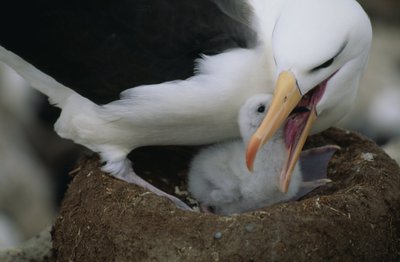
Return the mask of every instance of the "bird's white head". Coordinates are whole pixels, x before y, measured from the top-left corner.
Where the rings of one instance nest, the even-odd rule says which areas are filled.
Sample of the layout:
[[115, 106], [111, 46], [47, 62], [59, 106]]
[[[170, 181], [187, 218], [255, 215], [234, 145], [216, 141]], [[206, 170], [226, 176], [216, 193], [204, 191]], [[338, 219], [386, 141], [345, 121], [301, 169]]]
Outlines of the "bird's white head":
[[367, 62], [372, 38], [372, 31], [369, 18], [358, 3], [354, 0], [287, 0], [277, 17], [271, 37], [273, 54], [276, 66], [276, 86], [270, 108], [260, 127], [249, 142], [247, 154], [247, 162], [250, 169], [259, 148], [268, 141], [279, 127], [285, 122], [285, 139], [290, 161], [281, 187], [282, 191], [286, 191], [290, 180], [291, 171], [296, 163], [306, 139], [310, 132], [319, 132], [329, 127], [345, 115], [353, 103], [357, 90], [359, 80]]
[[316, 106], [316, 111], [319, 116], [324, 116], [318, 118], [313, 126], [313, 131], [321, 131], [340, 119], [348, 110], [354, 100], [358, 85], [358, 81], [366, 65], [370, 48], [372, 36], [371, 24], [368, 17], [358, 3], [353, 0], [299, 0], [295, 1], [288, 1], [284, 7], [275, 25], [272, 38], [273, 53], [277, 68], [277, 75], [285, 71], [291, 72], [296, 80], [298, 89], [303, 96], [320, 85], [326, 84], [326, 88]]

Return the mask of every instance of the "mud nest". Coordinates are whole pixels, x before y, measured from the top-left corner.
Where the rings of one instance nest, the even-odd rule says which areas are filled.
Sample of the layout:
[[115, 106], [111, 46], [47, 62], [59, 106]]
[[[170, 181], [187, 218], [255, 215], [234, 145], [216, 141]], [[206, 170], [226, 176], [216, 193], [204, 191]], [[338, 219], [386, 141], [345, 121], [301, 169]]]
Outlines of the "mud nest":
[[[82, 161], [66, 194], [53, 230], [53, 244], [58, 261], [271, 261], [276, 260], [280, 261], [363, 260], [400, 260], [400, 170], [398, 165], [371, 141], [357, 134], [337, 129], [331, 129], [319, 135], [310, 138], [306, 147], [334, 144], [343, 147], [331, 159], [328, 170], [328, 176], [333, 182], [312, 192], [299, 201], [275, 205], [253, 212], [230, 216], [222, 216], [179, 210], [168, 200], [148, 192], [141, 188], [110, 177], [100, 171], [100, 164], [95, 156]], [[154, 148], [137, 150], [132, 156], [137, 172], [172, 193], [176, 186], [183, 190], [187, 164], [194, 151], [186, 148]]]

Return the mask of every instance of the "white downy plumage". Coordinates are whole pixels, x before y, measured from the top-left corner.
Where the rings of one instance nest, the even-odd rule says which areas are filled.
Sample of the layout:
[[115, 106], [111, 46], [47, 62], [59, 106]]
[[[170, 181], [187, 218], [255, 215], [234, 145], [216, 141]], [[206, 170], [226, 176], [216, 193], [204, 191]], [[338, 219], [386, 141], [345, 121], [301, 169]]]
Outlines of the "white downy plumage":
[[292, 182], [287, 193], [282, 193], [279, 189], [279, 176], [287, 157], [282, 128], [278, 130], [268, 144], [262, 147], [255, 161], [253, 173], [247, 170], [244, 155], [248, 141], [261, 122], [271, 101], [271, 95], [257, 95], [248, 99], [241, 109], [238, 120], [242, 138], [211, 146], [201, 151], [193, 158], [188, 177], [188, 185], [189, 191], [203, 206], [212, 207], [213, 212], [226, 215], [258, 209], [277, 202], [287, 201], [296, 195], [302, 183], [302, 175], [298, 164], [294, 169]]

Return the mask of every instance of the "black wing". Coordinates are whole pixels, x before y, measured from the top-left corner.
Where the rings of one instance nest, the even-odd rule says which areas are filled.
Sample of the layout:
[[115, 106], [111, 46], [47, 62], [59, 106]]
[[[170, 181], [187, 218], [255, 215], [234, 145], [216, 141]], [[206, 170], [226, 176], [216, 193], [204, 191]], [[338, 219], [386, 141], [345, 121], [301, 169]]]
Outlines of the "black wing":
[[208, 54], [218, 53], [228, 48], [248, 46], [250, 35], [247, 23], [248, 8], [242, 8], [243, 0], [239, 5], [231, 4], [226, 0], [100, 0], [50, 0], [34, 1], [12, 0], [1, 4], [0, 23], [0, 45], [19, 55], [43, 71], [97, 103], [105, 103], [117, 99], [121, 91], [134, 86], [187, 78], [193, 75], [193, 60], [203, 53]]

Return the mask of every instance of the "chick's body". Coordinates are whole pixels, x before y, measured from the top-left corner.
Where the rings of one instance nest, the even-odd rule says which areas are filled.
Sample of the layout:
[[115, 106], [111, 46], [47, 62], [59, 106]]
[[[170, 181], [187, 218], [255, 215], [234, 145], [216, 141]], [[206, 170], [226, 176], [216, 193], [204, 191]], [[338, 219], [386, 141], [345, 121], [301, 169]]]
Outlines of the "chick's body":
[[192, 161], [188, 179], [189, 191], [203, 206], [210, 207], [215, 213], [226, 215], [254, 210], [276, 203], [289, 200], [296, 195], [302, 182], [302, 176], [298, 163], [295, 167], [292, 180], [287, 193], [282, 193], [279, 189], [279, 176], [286, 160], [286, 151], [282, 127], [268, 143], [262, 147], [255, 160], [253, 172], [248, 171], [245, 161], [245, 155], [247, 142], [262, 120], [270, 101], [271, 95], [256, 95], [248, 100], [240, 110], [239, 119], [239, 126], [241, 131], [242, 139], [233, 140], [211, 146], [201, 151]]

